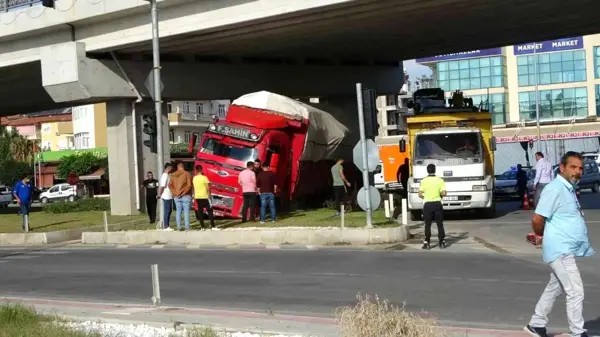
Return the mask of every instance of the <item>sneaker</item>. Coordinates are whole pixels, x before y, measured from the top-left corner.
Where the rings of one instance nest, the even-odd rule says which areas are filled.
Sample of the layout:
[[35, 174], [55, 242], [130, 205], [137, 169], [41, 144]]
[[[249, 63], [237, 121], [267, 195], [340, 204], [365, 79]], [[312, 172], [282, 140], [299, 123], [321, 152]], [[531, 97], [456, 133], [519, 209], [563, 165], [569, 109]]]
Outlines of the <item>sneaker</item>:
[[169, 232], [175, 231], [171, 228], [169, 227], [168, 227], [163, 230]]
[[[548, 337], [548, 336], [546, 328], [531, 327], [530, 325], [526, 325], [528, 326], [524, 327], [524, 331], [528, 333], [530, 336], [541, 337]], [[582, 336], [585, 337], [587, 336]]]
[[427, 250], [431, 249], [430, 243], [426, 241], [424, 241], [423, 244], [422, 248], [423, 250]]
[[445, 249], [447, 246], [447, 244], [445, 240], [443, 240], [439, 242], [439, 248], [441, 249]]

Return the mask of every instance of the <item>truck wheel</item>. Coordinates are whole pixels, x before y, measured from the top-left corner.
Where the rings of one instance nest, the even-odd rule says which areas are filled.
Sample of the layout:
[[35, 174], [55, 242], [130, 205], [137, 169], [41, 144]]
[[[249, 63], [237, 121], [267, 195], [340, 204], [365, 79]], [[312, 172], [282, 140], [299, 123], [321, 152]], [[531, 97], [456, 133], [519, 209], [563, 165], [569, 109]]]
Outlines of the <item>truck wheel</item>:
[[592, 192], [594, 193], [598, 193], [600, 189], [599, 183], [597, 182], [595, 182], [592, 188]]
[[410, 213], [410, 217], [412, 221], [418, 221], [422, 220], [422, 211], [420, 210], [411, 210]]

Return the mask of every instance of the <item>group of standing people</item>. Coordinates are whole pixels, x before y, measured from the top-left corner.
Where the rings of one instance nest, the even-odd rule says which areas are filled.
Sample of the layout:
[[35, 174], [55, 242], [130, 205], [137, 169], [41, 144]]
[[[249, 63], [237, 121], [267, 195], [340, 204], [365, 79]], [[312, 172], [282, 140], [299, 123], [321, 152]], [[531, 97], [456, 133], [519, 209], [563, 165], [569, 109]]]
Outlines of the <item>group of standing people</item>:
[[276, 216], [275, 197], [278, 192], [277, 176], [268, 165], [261, 165], [261, 161], [257, 159], [253, 162], [247, 162], [246, 169], [239, 174], [238, 181], [242, 189], [243, 194], [242, 219], [242, 223], [247, 222], [248, 218], [252, 221], [255, 221], [258, 200], [260, 203], [260, 222], [265, 224], [267, 206], [269, 207], [270, 215], [272, 223], [276, 221]]
[[[203, 168], [200, 164], [196, 166], [196, 175], [193, 177], [186, 171], [183, 163], [177, 163], [175, 172], [173, 164], [167, 163], [161, 176], [159, 181], [155, 180], [152, 172], [147, 172], [147, 178], [143, 183], [141, 187], [146, 189], [146, 205], [150, 223], [156, 223], [156, 212], [158, 199], [162, 201], [164, 213], [162, 229], [166, 231], [174, 231], [170, 226], [170, 218], [172, 214], [173, 204], [175, 205], [177, 230], [181, 231], [186, 230], [190, 230], [190, 211], [194, 198], [198, 206], [196, 216], [200, 222], [201, 228], [205, 230], [204, 221], [204, 208], [208, 216], [212, 230], [216, 230], [212, 207], [210, 189], [210, 182], [203, 172]], [[181, 222], [182, 214], [183, 216], [183, 227]]]

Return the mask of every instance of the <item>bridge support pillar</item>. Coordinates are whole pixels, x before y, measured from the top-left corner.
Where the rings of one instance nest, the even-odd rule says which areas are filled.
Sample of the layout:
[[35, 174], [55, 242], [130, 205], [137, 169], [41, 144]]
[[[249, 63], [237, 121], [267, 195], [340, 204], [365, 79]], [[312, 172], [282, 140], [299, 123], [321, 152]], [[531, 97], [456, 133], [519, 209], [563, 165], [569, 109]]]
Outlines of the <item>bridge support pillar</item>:
[[[140, 188], [142, 182], [146, 177], [147, 172], [153, 172], [157, 181], [163, 171], [157, 172], [158, 165], [156, 154], [150, 152], [149, 148], [143, 145], [143, 141], [150, 137], [142, 132], [142, 126], [141, 115], [146, 112], [154, 112], [153, 103], [147, 100], [136, 105], [133, 100], [115, 100], [107, 102], [107, 134], [109, 169], [111, 197], [111, 215], [134, 215], [146, 211], [145, 194]], [[165, 112], [163, 119], [163, 146], [165, 150], [165, 162], [170, 161], [169, 150], [169, 132], [167, 116]]]

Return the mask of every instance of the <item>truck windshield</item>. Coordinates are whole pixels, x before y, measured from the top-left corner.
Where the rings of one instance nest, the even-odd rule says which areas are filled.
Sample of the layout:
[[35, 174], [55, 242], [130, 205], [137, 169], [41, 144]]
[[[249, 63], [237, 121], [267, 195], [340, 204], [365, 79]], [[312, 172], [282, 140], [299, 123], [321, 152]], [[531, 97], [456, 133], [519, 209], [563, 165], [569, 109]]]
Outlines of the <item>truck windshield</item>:
[[435, 159], [458, 158], [470, 159], [481, 158], [482, 154], [480, 137], [480, 133], [470, 132], [468, 133], [455, 133], [433, 134], [423, 134], [416, 137], [415, 159]]
[[200, 152], [209, 154], [228, 158], [240, 161], [245, 163], [249, 161], [253, 161], [257, 158], [258, 152], [255, 148], [233, 145], [229, 144], [225, 144], [216, 139], [211, 138], [207, 138], [202, 145]]

